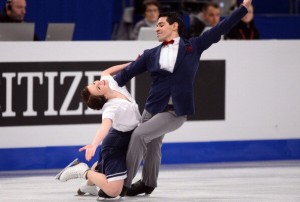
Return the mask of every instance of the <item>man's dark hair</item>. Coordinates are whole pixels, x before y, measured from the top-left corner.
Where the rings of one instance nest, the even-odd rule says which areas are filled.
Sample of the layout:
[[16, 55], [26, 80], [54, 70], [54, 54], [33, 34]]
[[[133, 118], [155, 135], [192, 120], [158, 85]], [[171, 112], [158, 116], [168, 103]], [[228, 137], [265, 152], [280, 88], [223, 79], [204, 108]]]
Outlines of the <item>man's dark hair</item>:
[[104, 107], [103, 106], [107, 101], [107, 100], [103, 95], [97, 96], [91, 95], [91, 94], [86, 86], [81, 92], [81, 98], [84, 103], [90, 108], [96, 110], [100, 110]]
[[163, 12], [165, 13], [161, 13], [159, 17], [167, 17], [167, 22], [171, 25], [175, 23], [176, 21], [178, 24], [178, 32], [179, 36], [182, 36], [184, 29], [184, 22], [181, 15], [179, 13], [175, 12]]

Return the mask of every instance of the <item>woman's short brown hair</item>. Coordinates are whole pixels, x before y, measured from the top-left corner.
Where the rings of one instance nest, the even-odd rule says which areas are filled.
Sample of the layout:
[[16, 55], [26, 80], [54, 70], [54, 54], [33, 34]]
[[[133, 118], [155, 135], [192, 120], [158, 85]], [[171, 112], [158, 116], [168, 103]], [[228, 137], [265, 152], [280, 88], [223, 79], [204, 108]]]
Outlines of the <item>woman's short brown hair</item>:
[[86, 86], [81, 92], [81, 98], [89, 108], [97, 110], [101, 110], [103, 107], [103, 106], [107, 101], [107, 100], [103, 95], [97, 96], [91, 95], [91, 94]]

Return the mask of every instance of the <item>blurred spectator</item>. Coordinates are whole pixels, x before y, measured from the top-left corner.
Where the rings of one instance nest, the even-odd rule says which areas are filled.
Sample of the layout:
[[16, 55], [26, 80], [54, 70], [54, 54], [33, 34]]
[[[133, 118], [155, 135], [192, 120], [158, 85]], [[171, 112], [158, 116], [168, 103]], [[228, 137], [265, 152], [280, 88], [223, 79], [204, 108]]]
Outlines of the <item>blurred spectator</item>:
[[253, 18], [254, 18], [254, 9], [252, 5], [248, 8], [248, 12], [236, 26], [232, 28], [232, 29], [225, 37], [225, 39], [232, 39], [247, 40], [260, 39], [260, 36], [259, 31], [255, 26]]
[[132, 7], [128, 7], [124, 8], [122, 17], [120, 21], [114, 25], [114, 26], [111, 39], [114, 40], [130, 40], [130, 34], [133, 28], [133, 14], [134, 8]]
[[220, 9], [220, 16], [225, 16], [229, 15], [232, 11], [239, 7], [240, 3], [240, 1], [236, 0], [212, 0], [212, 2], [219, 5]]
[[[20, 23], [24, 22], [24, 18], [26, 13], [26, 0], [7, 0], [5, 6], [5, 7], [2, 13], [0, 13], [0, 22], [3, 23]], [[37, 41], [39, 41], [39, 37], [35, 34], [34, 36], [34, 40]]]
[[233, 12], [234, 10], [238, 8], [241, 4], [241, 2], [237, 0], [232, 0], [230, 9], [229, 13]]
[[141, 21], [139, 20], [143, 19], [143, 14], [144, 14], [143, 10], [143, 6], [144, 0], [133, 0], [129, 1], [131, 2], [130, 4], [133, 8], [134, 9], [133, 12], [133, 21], [136, 22]]
[[219, 5], [218, 5], [214, 3], [207, 3], [203, 8], [202, 12], [200, 12], [195, 16], [191, 16], [190, 19], [190, 24], [187, 32], [187, 36], [188, 38], [198, 36], [202, 34], [204, 30], [208, 29], [216, 25], [220, 20], [220, 10]]
[[143, 6], [144, 19], [143, 19], [136, 23], [130, 35], [130, 39], [133, 40], [137, 40], [139, 33], [141, 27], [151, 27], [155, 28], [160, 12], [160, 7], [158, 1], [154, 0], [145, 0]]
[[5, 7], [2, 13], [0, 13], [0, 22], [23, 22], [26, 12], [26, 0], [7, 0]]

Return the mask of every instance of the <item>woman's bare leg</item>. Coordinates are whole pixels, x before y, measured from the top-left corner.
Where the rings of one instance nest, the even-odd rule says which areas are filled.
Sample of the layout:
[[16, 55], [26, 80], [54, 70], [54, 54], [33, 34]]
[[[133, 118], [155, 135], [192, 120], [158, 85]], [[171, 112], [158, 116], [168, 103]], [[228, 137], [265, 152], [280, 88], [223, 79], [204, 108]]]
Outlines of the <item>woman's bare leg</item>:
[[109, 182], [104, 174], [96, 172], [92, 170], [89, 170], [87, 174], [87, 176], [88, 180], [97, 186], [102, 190], [108, 195], [112, 197], [118, 197], [121, 192], [123, 187], [124, 181], [125, 180], [118, 180]]
[[[91, 186], [94, 185], [95, 185], [92, 181], [88, 179], [87, 181], [87, 185]], [[95, 171], [95, 167], [97, 166], [97, 162], [99, 161], [97, 161], [92, 165], [91, 170], [94, 171]]]

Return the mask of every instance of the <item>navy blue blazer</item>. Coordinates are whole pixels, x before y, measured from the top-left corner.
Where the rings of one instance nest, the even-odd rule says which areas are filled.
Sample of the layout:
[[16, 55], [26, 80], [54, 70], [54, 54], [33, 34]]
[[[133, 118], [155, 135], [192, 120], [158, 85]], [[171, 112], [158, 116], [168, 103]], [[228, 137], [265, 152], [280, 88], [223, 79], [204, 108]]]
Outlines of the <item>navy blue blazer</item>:
[[208, 48], [214, 43], [218, 42], [222, 35], [226, 34], [235, 25], [236, 25], [247, 12], [247, 9], [243, 6], [242, 6], [223, 20], [214, 27], [204, 33], [200, 36], [188, 39], [180, 39], [178, 53], [173, 73], [160, 69], [159, 60], [162, 45], [144, 51], [142, 55], [114, 77], [119, 86], [123, 86], [132, 78], [148, 70], [152, 79], [150, 90], [145, 107], [147, 111], [153, 114], [159, 113], [164, 111], [168, 104], [170, 97], [172, 97], [172, 99], [175, 111], [178, 116], [185, 115], [190, 115], [195, 113], [193, 86], [200, 59], [202, 52]]

